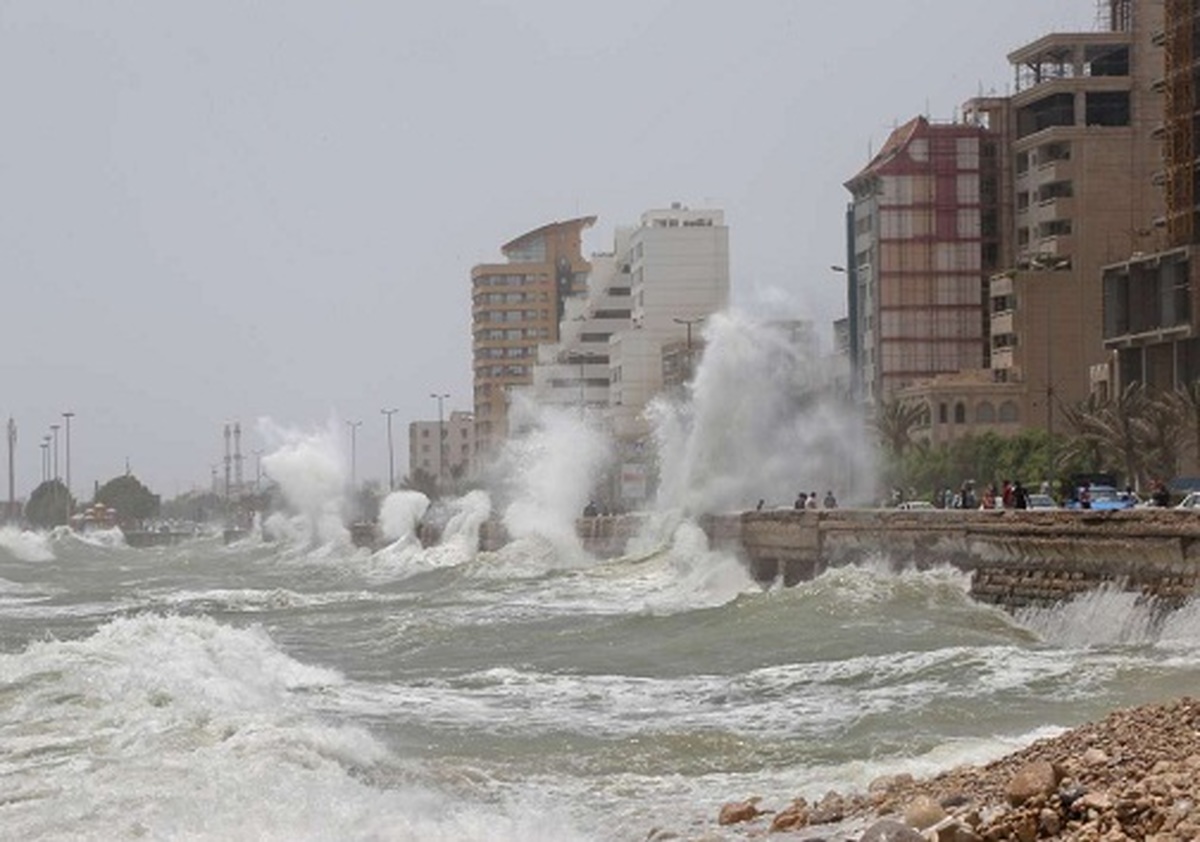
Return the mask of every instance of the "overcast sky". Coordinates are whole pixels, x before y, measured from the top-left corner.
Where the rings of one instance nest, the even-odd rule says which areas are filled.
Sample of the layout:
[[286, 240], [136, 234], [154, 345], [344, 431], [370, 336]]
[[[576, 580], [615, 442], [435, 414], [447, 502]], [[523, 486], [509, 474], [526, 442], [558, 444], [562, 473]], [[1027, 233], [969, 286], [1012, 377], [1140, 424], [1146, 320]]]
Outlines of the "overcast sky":
[[[72, 475], [77, 496], [130, 467], [164, 499], [206, 483], [223, 454], [222, 425], [241, 420], [246, 454], [260, 445], [258, 417], [301, 429], [358, 419], [358, 475], [387, 478], [384, 407], [395, 407], [398, 473], [407, 470], [407, 422], [437, 417], [431, 391], [451, 394], [446, 410], [471, 408], [469, 269], [500, 260], [499, 245], [543, 223], [597, 214], [586, 250], [610, 249], [613, 229], [674, 201], [724, 209], [730, 233], [734, 303], [743, 308], [827, 323], [844, 312], [843, 282], [827, 268], [844, 260], [844, 183], [895, 126], [918, 113], [949, 120], [966, 98], [1011, 87], [1006, 52], [1047, 32], [1095, 28], [1095, 0], [756, 0], [746, 3], [706, 0], [464, 0], [457, 2], [246, 0], [0, 0], [0, 419], [16, 418], [19, 497], [40, 481], [40, 438], [65, 410], [72, 410]], [[65, 441], [60, 431], [60, 474], [65, 474]]]

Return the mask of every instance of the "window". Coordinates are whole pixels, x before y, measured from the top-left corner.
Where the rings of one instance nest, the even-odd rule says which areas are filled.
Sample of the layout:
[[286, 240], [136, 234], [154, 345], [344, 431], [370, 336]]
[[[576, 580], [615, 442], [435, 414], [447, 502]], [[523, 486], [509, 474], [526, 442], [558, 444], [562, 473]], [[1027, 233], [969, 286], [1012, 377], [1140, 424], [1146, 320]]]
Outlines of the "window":
[[1001, 404], [999, 411], [999, 420], [1006, 423], [1011, 422], [1015, 422], [1019, 420], [1019, 414], [1017, 406], [1013, 401], [1007, 401]]
[[962, 424], [966, 422], [966, 409], [964, 404], [960, 402], [955, 404], [954, 413], [954, 424]]
[[996, 416], [995, 407], [989, 401], [983, 401], [976, 407], [976, 421], [980, 423], [994, 423]]

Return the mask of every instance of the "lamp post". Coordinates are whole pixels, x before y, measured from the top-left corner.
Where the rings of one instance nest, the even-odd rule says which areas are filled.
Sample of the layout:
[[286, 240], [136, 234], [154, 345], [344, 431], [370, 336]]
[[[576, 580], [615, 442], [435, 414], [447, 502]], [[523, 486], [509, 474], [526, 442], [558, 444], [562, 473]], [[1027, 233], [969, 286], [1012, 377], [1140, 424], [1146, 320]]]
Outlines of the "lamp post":
[[690, 380], [693, 373], [692, 332], [692, 326], [704, 322], [704, 317], [697, 317], [692, 319], [676, 318], [672, 319], [675, 323], [685, 325], [686, 327], [686, 347], [688, 370], [687, 375]]
[[569, 352], [566, 358], [567, 363], [573, 363], [577, 362], [579, 366], [579, 391], [578, 402], [581, 416], [586, 406], [585, 385], [586, 387], [585, 368], [585, 364], [588, 360], [588, 355], [577, 352]]
[[17, 439], [17, 427], [14, 419], [10, 416], [7, 425], [8, 461], [8, 507], [6, 520], [16, 520], [15, 484], [15, 465], [14, 456]]
[[431, 393], [429, 396], [437, 401], [438, 409], [438, 421], [439, 439], [437, 479], [439, 488], [442, 486], [445, 460], [445, 436], [443, 406], [443, 401], [451, 396], [447, 393]]
[[394, 458], [394, 452], [392, 422], [392, 416], [399, 410], [394, 408], [392, 409], [381, 409], [381, 413], [386, 417], [386, 427], [388, 452], [389, 482], [389, 491], [395, 491]]
[[53, 450], [53, 473], [51, 479], [55, 480], [59, 480], [58, 459], [58, 431], [61, 425], [57, 424], [51, 424], [50, 428], [52, 432]]
[[51, 435], [44, 435], [40, 444], [42, 452], [42, 483], [46, 482], [49, 478], [49, 470], [50, 462], [49, 451]]
[[350, 432], [351, 458], [351, 481], [350, 483], [352, 490], [356, 488], [356, 435], [358, 427], [362, 426], [362, 420], [358, 421], [347, 421], [346, 423]]
[[71, 420], [76, 414], [72, 411], [66, 411], [62, 413], [65, 424], [65, 480], [67, 492], [67, 509], [68, 523], [72, 514], [73, 502], [71, 492]]
[[256, 493], [260, 491], [261, 487], [261, 478], [262, 474], [261, 467], [261, 458], [263, 451], [262, 449], [253, 449], [252, 454], [255, 458], [255, 489]]

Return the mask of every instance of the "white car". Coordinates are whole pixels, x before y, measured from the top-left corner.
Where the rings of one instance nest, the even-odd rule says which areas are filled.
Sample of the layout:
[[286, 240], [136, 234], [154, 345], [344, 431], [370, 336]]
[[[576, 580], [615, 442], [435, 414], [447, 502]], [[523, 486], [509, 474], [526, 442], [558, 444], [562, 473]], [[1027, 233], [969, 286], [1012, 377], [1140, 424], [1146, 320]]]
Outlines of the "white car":
[[1033, 493], [1028, 495], [1028, 509], [1044, 510], [1051, 509], [1059, 509], [1058, 505], [1049, 494]]
[[898, 504], [896, 508], [899, 510], [936, 510], [936, 508], [930, 501], [908, 501]]
[[1187, 494], [1175, 508], [1180, 509], [1200, 509], [1200, 491], [1192, 491]]

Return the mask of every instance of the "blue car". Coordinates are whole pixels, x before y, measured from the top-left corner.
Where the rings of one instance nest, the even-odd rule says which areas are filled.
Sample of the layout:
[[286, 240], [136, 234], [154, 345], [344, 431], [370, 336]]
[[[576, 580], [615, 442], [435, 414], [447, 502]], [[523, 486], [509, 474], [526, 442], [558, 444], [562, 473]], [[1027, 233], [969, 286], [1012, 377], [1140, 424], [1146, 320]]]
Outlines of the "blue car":
[[[1106, 511], [1130, 509], [1136, 507], [1138, 500], [1136, 495], [1121, 491], [1111, 486], [1095, 485], [1088, 489], [1091, 500], [1090, 510]], [[1068, 503], [1067, 508], [1074, 509], [1081, 509], [1078, 499], [1073, 499]]]

